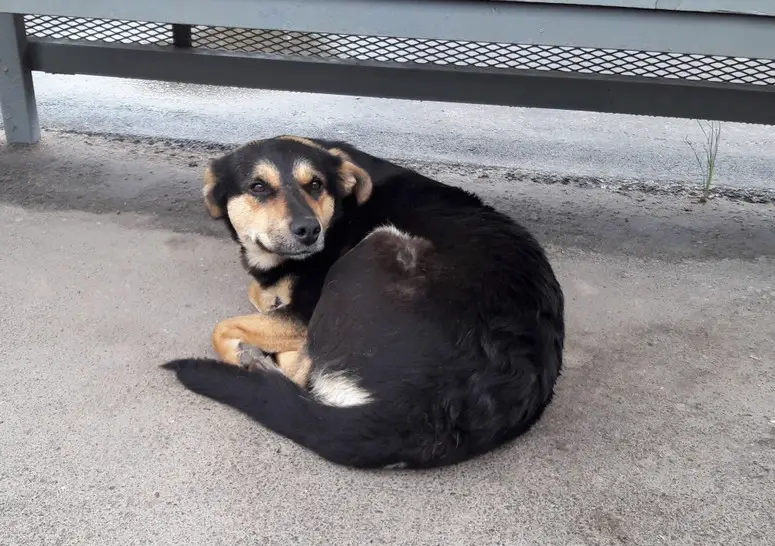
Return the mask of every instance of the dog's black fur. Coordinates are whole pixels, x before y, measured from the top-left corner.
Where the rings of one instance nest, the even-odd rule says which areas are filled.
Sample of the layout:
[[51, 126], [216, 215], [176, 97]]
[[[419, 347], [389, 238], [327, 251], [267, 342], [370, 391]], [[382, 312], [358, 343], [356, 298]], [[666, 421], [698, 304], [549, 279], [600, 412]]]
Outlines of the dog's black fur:
[[[312, 362], [312, 378], [339, 372], [369, 394], [371, 402], [342, 408], [322, 403], [312, 392], [300, 388], [275, 371], [246, 371], [211, 360], [180, 360], [166, 364], [189, 389], [238, 409], [265, 426], [336, 463], [359, 467], [381, 467], [398, 463], [417, 468], [454, 464], [490, 450], [529, 430], [549, 403], [561, 369], [564, 338], [564, 303], [562, 290], [540, 245], [524, 228], [467, 192], [364, 154], [343, 143], [322, 143], [344, 149], [376, 179], [371, 198], [360, 207], [345, 201], [329, 231], [324, 251], [306, 261], [285, 263], [272, 275], [300, 274], [291, 303], [295, 312], [309, 318], [307, 350]], [[368, 236], [375, 228], [391, 224], [411, 238], [380, 230]]]

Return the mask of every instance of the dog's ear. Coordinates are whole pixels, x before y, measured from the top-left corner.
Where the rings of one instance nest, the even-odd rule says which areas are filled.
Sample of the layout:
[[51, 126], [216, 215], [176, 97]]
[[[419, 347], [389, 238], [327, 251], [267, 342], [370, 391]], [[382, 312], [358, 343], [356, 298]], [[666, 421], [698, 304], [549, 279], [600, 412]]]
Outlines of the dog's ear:
[[342, 162], [339, 168], [339, 189], [343, 196], [354, 194], [356, 200], [359, 205], [364, 203], [370, 198], [372, 191], [372, 181], [370, 175], [363, 169], [354, 163], [345, 152], [336, 148], [334, 148], [328, 151], [336, 156], [341, 158]]
[[211, 160], [204, 174], [203, 185], [202, 192], [205, 206], [211, 217], [215, 219], [223, 217], [225, 205], [224, 179], [227, 175], [226, 169], [227, 169], [225, 158], [221, 158]]

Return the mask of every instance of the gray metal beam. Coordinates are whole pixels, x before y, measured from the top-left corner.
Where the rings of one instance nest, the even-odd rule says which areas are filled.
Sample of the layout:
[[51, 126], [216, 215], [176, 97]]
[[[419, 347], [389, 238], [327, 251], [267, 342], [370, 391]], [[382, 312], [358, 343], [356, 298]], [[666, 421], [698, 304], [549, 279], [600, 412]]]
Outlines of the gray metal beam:
[[40, 132], [32, 76], [26, 57], [27, 44], [23, 16], [4, 13], [0, 13], [0, 103], [7, 142], [11, 144], [32, 144], [39, 141]]
[[[747, 14], [750, 15], [764, 15], [775, 16], [775, 7], [772, 0], [479, 0], [483, 2], [558, 4], [646, 9], [653, 10], [666, 10], [696, 12]], [[44, 13], [41, 11], [55, 7], [59, 9], [78, 9], [83, 5], [83, 1], [51, 0], [2, 0], [0, 4], [0, 11], [16, 11], [22, 9], [33, 10], [29, 13]], [[63, 3], [69, 3], [69, 6], [59, 6]], [[122, 6], [111, 6], [119, 8]]]
[[295, 58], [143, 46], [95, 44], [91, 42], [79, 42], [36, 39], [30, 41], [30, 58], [33, 69], [47, 72], [84, 74], [321, 93], [594, 111], [775, 124], [775, 87], [668, 80], [653, 78], [588, 75], [541, 71], [518, 71], [425, 65]]
[[775, 58], [775, 17], [622, 8], [561, 3], [491, 2], [476, 0], [251, 0], [137, 0], [121, 2], [108, 2], [101, 0], [0, 0], [0, 10], [21, 13], [88, 17], [186, 24], [387, 36], [620, 49], [662, 52], [673, 52], [753, 58]]
[[[577, 4], [612, 7], [636, 8], [640, 9], [686, 11], [717, 13], [728, 13], [775, 16], [775, 3], [771, 0], [537, 0], [541, 3], [556, 4]], [[536, 2], [536, 0], [494, 0], [505, 2]]]

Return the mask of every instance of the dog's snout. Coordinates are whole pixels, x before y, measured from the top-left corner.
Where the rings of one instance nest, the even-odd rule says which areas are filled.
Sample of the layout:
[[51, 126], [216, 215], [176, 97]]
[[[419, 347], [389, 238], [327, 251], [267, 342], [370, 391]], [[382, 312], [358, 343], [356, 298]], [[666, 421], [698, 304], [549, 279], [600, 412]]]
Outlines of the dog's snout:
[[317, 220], [314, 218], [302, 218], [292, 221], [290, 228], [292, 233], [299, 241], [306, 245], [311, 245], [317, 241], [320, 235], [321, 227]]

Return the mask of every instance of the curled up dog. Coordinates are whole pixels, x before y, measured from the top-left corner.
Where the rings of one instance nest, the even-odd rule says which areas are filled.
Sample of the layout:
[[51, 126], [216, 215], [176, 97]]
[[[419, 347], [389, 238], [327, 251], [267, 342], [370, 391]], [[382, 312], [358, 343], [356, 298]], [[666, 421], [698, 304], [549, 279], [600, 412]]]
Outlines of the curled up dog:
[[[561, 370], [564, 339], [564, 302], [562, 290], [541, 246], [524, 228], [464, 190], [443, 184], [365, 153], [346, 144], [293, 137], [280, 137], [248, 144], [213, 162], [205, 178], [205, 203], [212, 216], [223, 218], [241, 249], [244, 264], [255, 279], [248, 294], [260, 313], [225, 320], [214, 329], [213, 344], [220, 360], [184, 359], [166, 364], [188, 389], [240, 410], [263, 425], [337, 464], [370, 468], [399, 465], [417, 468], [454, 464], [485, 453], [523, 434], [540, 418], [550, 401]], [[277, 365], [260, 358], [246, 371], [242, 352], [247, 344], [276, 355]]]

